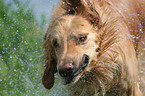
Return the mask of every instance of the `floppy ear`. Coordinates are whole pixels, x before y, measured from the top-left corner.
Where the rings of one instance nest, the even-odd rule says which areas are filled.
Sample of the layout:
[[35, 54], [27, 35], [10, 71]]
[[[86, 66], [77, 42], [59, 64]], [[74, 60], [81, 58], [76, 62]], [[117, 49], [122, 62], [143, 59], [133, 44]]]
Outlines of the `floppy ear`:
[[52, 44], [51, 46], [50, 41], [48, 37], [47, 38], [47, 33], [44, 38], [44, 58], [46, 63], [45, 70], [43, 75], [42, 82], [45, 88], [49, 89], [53, 87], [54, 83], [54, 73], [58, 72], [57, 71], [56, 66], [57, 65], [54, 49], [52, 48]]

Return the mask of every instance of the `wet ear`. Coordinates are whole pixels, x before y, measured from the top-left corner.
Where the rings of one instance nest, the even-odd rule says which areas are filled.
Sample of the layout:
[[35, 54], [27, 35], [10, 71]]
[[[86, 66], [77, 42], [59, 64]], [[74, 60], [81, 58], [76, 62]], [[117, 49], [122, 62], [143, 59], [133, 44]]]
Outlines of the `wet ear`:
[[57, 64], [55, 54], [53, 49], [51, 45], [50, 44], [49, 40], [46, 39], [48, 38], [45, 38], [44, 43], [44, 58], [46, 62], [45, 70], [42, 78], [42, 82], [45, 88], [49, 89], [53, 87], [54, 83], [54, 73], [58, 72], [57, 71], [56, 66]]
[[[45, 88], [50, 89], [53, 87], [54, 83], [54, 74], [56, 71], [56, 70], [55, 66], [54, 66], [56, 62], [54, 61], [52, 61], [49, 59], [50, 60], [48, 64], [47, 62], [46, 68], [43, 75], [42, 82]], [[53, 64], [54, 64], [54, 65], [53, 66]]]
[[63, 0], [62, 8], [63, 8], [67, 11], [65, 12], [71, 15], [77, 15], [77, 14], [82, 16], [89, 20], [90, 22], [91, 23], [95, 25], [96, 25], [100, 26], [97, 24], [100, 24], [100, 17], [97, 11], [96, 10], [98, 9], [95, 8], [93, 2], [94, 4], [94, 1], [90, 2], [89, 0]]
[[62, 8], [64, 8], [66, 11], [66, 13], [74, 15], [75, 14], [81, 13], [82, 11], [82, 9], [83, 11], [85, 7], [83, 5], [81, 1], [83, 0], [61, 0], [63, 1]]

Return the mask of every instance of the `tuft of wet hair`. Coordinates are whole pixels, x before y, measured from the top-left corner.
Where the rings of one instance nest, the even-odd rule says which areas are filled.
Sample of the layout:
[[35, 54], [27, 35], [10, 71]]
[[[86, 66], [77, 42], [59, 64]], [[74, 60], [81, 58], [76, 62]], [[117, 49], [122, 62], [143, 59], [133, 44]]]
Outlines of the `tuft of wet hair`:
[[94, 7], [93, 4], [93, 2], [91, 2], [88, 0], [61, 0], [64, 1], [62, 3], [62, 7], [65, 11], [66, 9], [66, 14], [73, 15], [80, 15], [85, 18], [89, 20], [93, 25], [97, 25], [100, 24], [99, 20], [100, 22], [100, 17], [98, 13]]

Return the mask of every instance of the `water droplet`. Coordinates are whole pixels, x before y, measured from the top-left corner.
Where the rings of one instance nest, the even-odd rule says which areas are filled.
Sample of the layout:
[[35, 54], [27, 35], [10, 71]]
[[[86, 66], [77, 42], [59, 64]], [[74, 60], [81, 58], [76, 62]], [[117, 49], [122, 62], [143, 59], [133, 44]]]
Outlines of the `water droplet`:
[[12, 58], [12, 56], [9, 57]]
[[31, 60], [32, 60], [32, 58], [28, 59]]
[[136, 39], [139, 39], [139, 37], [136, 37]]

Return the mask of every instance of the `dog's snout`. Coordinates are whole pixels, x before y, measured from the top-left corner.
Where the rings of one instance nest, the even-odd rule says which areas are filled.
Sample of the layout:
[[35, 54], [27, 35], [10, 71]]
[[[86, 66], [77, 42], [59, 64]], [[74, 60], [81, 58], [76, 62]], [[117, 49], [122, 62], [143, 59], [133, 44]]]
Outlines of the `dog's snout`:
[[67, 63], [62, 66], [59, 66], [59, 70], [58, 68], [60, 76], [64, 77], [68, 77], [69, 76], [73, 73], [73, 69], [74, 69], [73, 63]]

